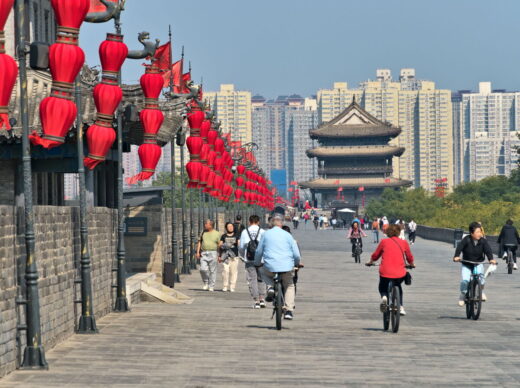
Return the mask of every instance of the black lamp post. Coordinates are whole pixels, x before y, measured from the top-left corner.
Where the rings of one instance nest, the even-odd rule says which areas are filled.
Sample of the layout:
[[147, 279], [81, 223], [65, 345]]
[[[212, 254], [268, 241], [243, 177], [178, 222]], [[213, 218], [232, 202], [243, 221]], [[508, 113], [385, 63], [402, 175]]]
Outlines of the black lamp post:
[[85, 169], [83, 159], [84, 154], [83, 149], [83, 130], [81, 100], [80, 76], [78, 74], [75, 87], [75, 101], [77, 108], [77, 117], [76, 121], [77, 133], [77, 148], [79, 187], [80, 207], [80, 212], [79, 216], [80, 224], [80, 245], [81, 251], [80, 255], [81, 277], [81, 314], [78, 325], [77, 333], [84, 334], [92, 334], [98, 332], [93, 310], [93, 300], [91, 278], [91, 263], [88, 244], [87, 206], [86, 202]]
[[38, 273], [35, 252], [35, 241], [32, 184], [31, 153], [29, 138], [29, 120], [27, 108], [28, 95], [27, 90], [26, 51], [26, 16], [24, 0], [15, 0], [15, 14], [17, 50], [17, 55], [19, 63], [20, 110], [22, 130], [23, 189], [25, 210], [24, 208], [26, 260], [25, 272], [26, 292], [26, 299], [17, 301], [25, 305], [26, 327], [26, 347], [23, 354], [22, 369], [48, 369], [42, 344], [40, 321], [40, 310], [38, 286]]
[[181, 200], [182, 238], [182, 267], [181, 274], [191, 274], [190, 264], [189, 259], [187, 227], [186, 222], [187, 222], [185, 209], [186, 199], [185, 176], [184, 162], [185, 158], [185, 151], [184, 146], [181, 149]]

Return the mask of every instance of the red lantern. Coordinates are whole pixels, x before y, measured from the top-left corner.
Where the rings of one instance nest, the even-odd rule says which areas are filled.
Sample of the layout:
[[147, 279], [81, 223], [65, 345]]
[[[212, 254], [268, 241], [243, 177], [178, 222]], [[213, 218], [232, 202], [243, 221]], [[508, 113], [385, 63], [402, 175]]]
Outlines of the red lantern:
[[236, 188], [238, 189], [235, 189], [235, 198], [234, 202], [239, 202], [242, 196], [243, 192], [240, 188]]
[[202, 165], [201, 172], [199, 178], [199, 185], [202, 189], [202, 187], [206, 187], [208, 186], [208, 182], [211, 171], [209, 167], [208, 166], [201, 163]]
[[54, 11], [56, 21], [58, 26], [67, 27], [74, 29], [79, 29], [89, 10], [90, 6], [90, 0], [76, 0], [72, 1], [68, 0], [50, 0]]
[[218, 136], [218, 132], [214, 130], [210, 130], [208, 133], [208, 138], [207, 140], [208, 144], [212, 146], [212, 149], [214, 149], [215, 142]]
[[65, 136], [75, 119], [77, 114], [77, 110], [76, 106], [72, 101], [65, 99], [51, 96], [44, 99], [40, 104], [40, 119], [45, 132], [42, 138], [35, 132], [29, 136], [30, 141], [35, 145], [40, 145], [46, 148], [51, 148], [64, 144]]
[[205, 114], [203, 111], [199, 110], [193, 110], [188, 114], [187, 118], [192, 134], [196, 134], [195, 133], [199, 134], [200, 132], [201, 125], [203, 122], [205, 118]]
[[209, 120], [205, 120], [201, 123], [200, 128], [200, 136], [205, 140], [207, 140], [208, 135], [209, 131], [211, 128], [211, 121]]
[[60, 43], [56, 43], [51, 46], [49, 52], [49, 67], [53, 81], [69, 83], [73, 83], [77, 75], [83, 66], [85, 59], [85, 55], [82, 49], [76, 45]]
[[144, 94], [145, 98], [152, 99], [158, 99], [164, 85], [164, 81], [162, 76], [157, 68], [149, 66], [146, 66], [145, 74], [141, 76], [140, 80], [140, 84]]
[[208, 168], [208, 175], [206, 185], [203, 191], [206, 193], [212, 192], [211, 191], [213, 187], [214, 181], [216, 174]]
[[162, 153], [162, 150], [160, 146], [156, 144], [151, 144], [145, 143], [140, 145], [138, 151], [140, 161], [142, 168], [140, 173], [126, 180], [128, 184], [135, 184], [139, 181], [147, 180], [155, 173], [155, 169], [160, 158]]
[[119, 105], [122, 99], [122, 92], [121, 88], [115, 85], [108, 84], [104, 83], [99, 83], [94, 87], [93, 92], [93, 96], [96, 107], [98, 113], [109, 116], [112, 118], [115, 111]]
[[244, 178], [240, 176], [238, 176], [235, 180], [237, 185], [240, 187], [244, 186], [244, 182], [245, 182]]
[[189, 188], [194, 188], [198, 187], [199, 181], [202, 166], [201, 162], [191, 161], [186, 164], [186, 170], [189, 178], [189, 182], [187, 186]]
[[220, 154], [224, 151], [225, 148], [223, 139], [219, 137], [218, 136], [215, 140], [214, 144], [214, 148], [217, 153]]
[[107, 33], [106, 40], [102, 42], [99, 48], [99, 54], [102, 68], [104, 73], [113, 75], [117, 75], [121, 68], [128, 54], [128, 47], [123, 42], [123, 35]]
[[186, 144], [189, 151], [193, 159], [200, 159], [200, 156], [203, 145], [203, 139], [197, 136], [189, 136], [186, 141]]
[[246, 171], [246, 167], [243, 165], [238, 165], [237, 167], [237, 171], [239, 175], [244, 175], [245, 171]]
[[18, 73], [18, 68], [16, 62], [9, 55], [2, 53], [2, 41], [0, 41], [0, 128], [11, 129], [8, 116], [8, 106], [12, 91], [15, 84]]
[[87, 168], [92, 169], [100, 163], [103, 162], [108, 151], [116, 139], [116, 133], [112, 128], [94, 124], [88, 128], [86, 136], [87, 136], [87, 141], [89, 152], [88, 156], [84, 160], [84, 164]]
[[143, 109], [139, 114], [140, 120], [143, 126], [145, 142], [154, 143], [156, 142], [156, 136], [162, 125], [164, 120], [164, 116], [163, 112], [157, 109]]

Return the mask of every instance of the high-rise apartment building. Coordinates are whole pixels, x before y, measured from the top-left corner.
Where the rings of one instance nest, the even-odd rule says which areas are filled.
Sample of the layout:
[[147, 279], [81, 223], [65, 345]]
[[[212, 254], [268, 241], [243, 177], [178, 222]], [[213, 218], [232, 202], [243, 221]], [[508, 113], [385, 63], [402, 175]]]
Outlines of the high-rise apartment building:
[[436, 89], [434, 82], [415, 79], [415, 69], [402, 69], [398, 81], [394, 81], [389, 69], [378, 69], [375, 80], [364, 81], [358, 89], [348, 89], [347, 83], [335, 82], [333, 89], [318, 91], [318, 111], [321, 122], [330, 121], [351, 103], [354, 98], [368, 112], [383, 122], [388, 122], [403, 129], [401, 135], [392, 141], [393, 145], [404, 147], [406, 151], [402, 156], [394, 160], [394, 174], [403, 179], [412, 181], [415, 187], [422, 187], [433, 192], [439, 180], [445, 179], [450, 189], [453, 185], [453, 132], [451, 91]]
[[309, 131], [317, 126], [317, 104], [315, 98], [304, 98], [298, 95], [280, 96], [273, 100], [267, 100], [261, 96], [252, 96], [253, 141], [260, 147], [256, 153], [259, 164], [269, 176], [272, 170], [284, 170], [287, 182], [294, 181], [307, 180], [314, 177], [316, 170], [315, 161], [307, 159], [305, 151], [313, 146], [312, 141], [309, 136]]
[[245, 143], [252, 141], [251, 100], [251, 93], [247, 91], [236, 91], [233, 84], [221, 84], [220, 91], [212, 92], [205, 92], [204, 97], [210, 103], [212, 108], [215, 110], [217, 119], [222, 123], [222, 128], [224, 133], [230, 132], [233, 140], [239, 140]]
[[519, 134], [520, 130], [520, 92], [508, 92], [504, 90], [492, 90], [491, 82], [480, 82], [478, 92], [460, 91], [452, 96], [454, 121], [457, 126], [454, 130], [454, 137], [455, 167], [463, 182], [476, 181], [494, 175], [508, 175], [517, 165], [518, 157], [515, 146], [520, 146]]

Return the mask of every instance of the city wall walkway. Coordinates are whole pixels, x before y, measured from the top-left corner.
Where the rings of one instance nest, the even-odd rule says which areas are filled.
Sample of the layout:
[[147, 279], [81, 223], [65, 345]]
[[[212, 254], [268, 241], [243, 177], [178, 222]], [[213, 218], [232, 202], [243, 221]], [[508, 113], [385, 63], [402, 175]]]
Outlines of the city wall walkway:
[[[161, 387], [304, 386], [315, 387], [384, 385], [425, 386], [518, 386], [520, 382], [518, 366], [520, 350], [520, 313], [519, 309], [520, 273], [507, 276], [504, 264], [488, 281], [487, 298], [480, 321], [466, 321], [464, 309], [457, 306], [460, 265], [452, 263], [453, 248], [449, 244], [420, 240], [412, 247], [418, 267], [413, 273], [414, 285], [405, 289], [405, 304], [408, 315], [403, 320], [398, 334], [383, 332], [377, 289], [378, 270], [354, 263], [346, 248], [345, 231], [316, 231], [309, 229], [294, 233], [302, 249], [305, 268], [301, 271], [294, 322], [284, 322], [285, 327], [281, 332], [275, 331], [270, 309], [252, 310], [242, 270], [239, 276], [239, 287], [237, 293], [201, 292], [198, 273], [183, 277], [178, 289], [195, 298], [192, 305], [170, 305], [155, 303], [141, 303], [128, 314], [111, 314], [99, 320], [100, 334], [87, 336], [76, 335], [46, 353], [50, 371], [17, 371], [0, 380], [0, 387]], [[364, 263], [374, 248], [370, 233], [365, 243]]]

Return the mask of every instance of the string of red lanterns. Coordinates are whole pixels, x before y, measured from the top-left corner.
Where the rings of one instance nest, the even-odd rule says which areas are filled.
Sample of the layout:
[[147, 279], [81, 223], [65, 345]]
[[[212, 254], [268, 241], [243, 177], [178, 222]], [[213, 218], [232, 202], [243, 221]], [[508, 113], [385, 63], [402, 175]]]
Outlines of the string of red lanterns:
[[118, 83], [118, 75], [125, 60], [128, 53], [128, 48], [123, 41], [123, 35], [108, 33], [105, 41], [102, 42], [99, 48], [99, 52], [102, 69], [102, 81], [95, 86], [93, 90], [93, 95], [97, 111], [96, 121], [93, 125], [89, 127], [86, 134], [89, 153], [84, 159], [84, 163], [87, 168], [93, 169], [100, 163], [104, 161], [107, 153], [117, 137], [112, 125], [114, 114], [122, 99], [122, 90]]
[[145, 74], [140, 78], [140, 82], [145, 98], [145, 108], [141, 111], [139, 115], [144, 131], [144, 142], [139, 147], [138, 153], [142, 169], [140, 173], [126, 180], [130, 184], [135, 184], [139, 181], [147, 180], [155, 173], [155, 169], [162, 153], [162, 149], [157, 143], [157, 134], [164, 120], [164, 116], [162, 112], [159, 108], [158, 99], [162, 89], [164, 81], [159, 69], [153, 64], [146, 67]]
[[43, 136], [39, 136], [36, 132], [29, 136], [31, 142], [35, 145], [40, 145], [46, 148], [52, 148], [63, 144], [67, 133], [71, 127], [77, 115], [77, 108], [73, 100], [73, 83], [85, 61], [85, 54], [78, 44], [80, 27], [90, 7], [90, 0], [78, 0], [73, 2], [65, 0], [51, 0], [57, 24], [56, 42], [49, 48], [49, 66], [52, 78], [52, 84], [50, 96], [45, 98], [40, 104], [40, 114]]

